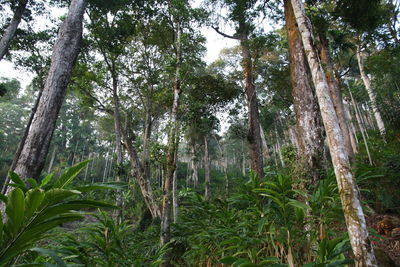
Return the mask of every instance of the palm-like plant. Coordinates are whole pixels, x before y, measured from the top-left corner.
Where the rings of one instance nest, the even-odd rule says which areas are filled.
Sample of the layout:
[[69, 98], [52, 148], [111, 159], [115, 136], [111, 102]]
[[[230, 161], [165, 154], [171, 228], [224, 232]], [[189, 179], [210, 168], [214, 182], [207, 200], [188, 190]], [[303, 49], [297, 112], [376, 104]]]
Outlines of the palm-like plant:
[[86, 165], [89, 161], [85, 161], [70, 168], [60, 176], [58, 180], [53, 180], [53, 175], [51, 174], [45, 177], [42, 181], [40, 185], [33, 179], [27, 179], [26, 183], [16, 174], [12, 172], [9, 174], [13, 184], [9, 185], [15, 188], [10, 192], [8, 196], [1, 195], [1, 199], [5, 202], [5, 214], [0, 214], [0, 266], [6, 266], [12, 262], [13, 258], [19, 255], [33, 246], [35, 242], [46, 237], [46, 233], [50, 230], [65, 222], [75, 221], [83, 218], [83, 213], [77, 211], [87, 208], [112, 208], [115, 206], [101, 202], [85, 199], [76, 199], [81, 193], [96, 189], [105, 188], [109, 188], [105, 185], [92, 185], [83, 187], [67, 188], [72, 181]]

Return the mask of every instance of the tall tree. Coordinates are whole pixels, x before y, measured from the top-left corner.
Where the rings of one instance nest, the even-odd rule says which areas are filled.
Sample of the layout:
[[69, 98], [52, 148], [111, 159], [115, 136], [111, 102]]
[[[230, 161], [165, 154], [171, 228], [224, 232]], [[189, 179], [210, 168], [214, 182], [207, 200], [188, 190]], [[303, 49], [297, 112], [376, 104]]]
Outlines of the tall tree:
[[28, 134], [20, 156], [17, 161], [15, 170], [21, 177], [26, 178], [32, 177], [38, 179], [44, 166], [50, 143], [57, 119], [59, 111], [63, 102], [73, 67], [80, 49], [80, 43], [82, 38], [83, 16], [87, 1], [85, 0], [73, 0], [70, 5], [68, 14], [59, 31], [58, 37], [53, 49], [50, 68], [40, 100]]
[[300, 35], [290, 0], [284, 0], [285, 10], [285, 17], [288, 40], [290, 59], [290, 64], [292, 87], [292, 91], [294, 110], [296, 114], [296, 137], [299, 148], [298, 152], [300, 163], [305, 165], [305, 169], [309, 171], [312, 179], [312, 183], [316, 183], [320, 179], [319, 171], [321, 167], [324, 146], [319, 108], [317, 99], [312, 82], [311, 73], [303, 47]]
[[18, 0], [15, 6], [13, 6], [13, 16], [10, 22], [6, 28], [0, 40], [0, 61], [1, 61], [6, 53], [13, 38], [21, 21], [22, 17], [27, 5], [28, 1], [29, 0]]
[[303, 4], [301, 0], [291, 0], [292, 6], [301, 35], [304, 48], [311, 71], [314, 84], [328, 140], [329, 147], [338, 185], [349, 236], [355, 258], [356, 266], [377, 266], [373, 248], [368, 237], [368, 232], [364, 215], [359, 197], [359, 192], [356, 186], [351, 169], [349, 158], [344, 142], [343, 134], [340, 128], [332, 100], [324, 71], [318, 57], [310, 24], [305, 12]]
[[260, 178], [264, 176], [263, 165], [262, 140], [260, 131], [259, 106], [255, 85], [253, 66], [253, 60], [250, 49], [250, 37], [254, 27], [252, 20], [256, 13], [254, 10], [255, 1], [245, 1], [240, 0], [236, 1], [221, 1], [228, 6], [229, 13], [228, 18], [236, 24], [236, 31], [234, 35], [229, 35], [220, 31], [218, 27], [213, 28], [220, 34], [225, 37], [237, 40], [240, 42], [241, 53], [242, 57], [242, 67], [245, 81], [244, 90], [246, 97], [248, 109], [248, 132], [247, 137], [250, 148], [251, 168], [258, 176]]

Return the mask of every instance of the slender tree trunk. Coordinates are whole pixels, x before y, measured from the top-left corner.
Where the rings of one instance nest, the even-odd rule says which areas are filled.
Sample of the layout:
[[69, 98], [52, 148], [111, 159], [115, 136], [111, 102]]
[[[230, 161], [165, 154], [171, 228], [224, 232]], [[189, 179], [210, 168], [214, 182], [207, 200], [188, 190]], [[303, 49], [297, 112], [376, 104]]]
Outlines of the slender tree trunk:
[[142, 160], [145, 173], [145, 176], [149, 178], [151, 177], [150, 154], [149, 152], [150, 140], [152, 129], [152, 120], [151, 116], [149, 112], [146, 113], [145, 122], [143, 136], [143, 145]]
[[[114, 109], [113, 115], [114, 119], [115, 145], [116, 157], [117, 157], [115, 171], [116, 182], [121, 182], [122, 180], [121, 176], [122, 172], [123, 164], [122, 139], [121, 134], [122, 133], [121, 124], [120, 108], [118, 90], [118, 80], [117, 71], [115, 67], [115, 63], [116, 62], [112, 61], [112, 67], [111, 71], [113, 95]], [[117, 189], [116, 201], [116, 205], [119, 207], [117, 216], [119, 221], [122, 222], [123, 220], [123, 204], [122, 191]]]
[[5, 30], [4, 34], [0, 40], [0, 61], [1, 61], [6, 53], [19, 25], [21, 21], [24, 10], [25, 11], [28, 0], [19, 0], [15, 10], [14, 11], [13, 17], [10, 23]]
[[65, 96], [68, 83], [79, 51], [82, 34], [82, 30], [83, 14], [87, 3], [86, 0], [72, 0], [67, 17], [60, 29], [57, 40], [54, 46], [49, 73], [39, 102], [38, 109], [34, 117], [25, 143], [20, 156], [16, 164], [15, 172], [24, 178], [32, 177], [38, 179], [43, 168], [46, 158], [58, 115]]
[[372, 166], [373, 164], [368, 145], [367, 140], [365, 133], [366, 132], [362, 124], [361, 118], [359, 112], [357, 108], [357, 105], [355, 101], [351, 91], [350, 88], [348, 88], [351, 99], [355, 112], [356, 119], [361, 133], [366, 150], [369, 160], [370, 165]]
[[[10, 167], [9, 171], [14, 171], [18, 160], [20, 156], [25, 143], [34, 117], [38, 107], [39, 103], [43, 90], [40, 90], [36, 99], [29, 118], [27, 122], [27, 124], [25, 128], [24, 133], [20, 141], [17, 149], [12, 163]], [[8, 185], [10, 179], [8, 175], [7, 176], [3, 185], [1, 193], [5, 195]]]
[[348, 124], [349, 128], [349, 132], [352, 149], [354, 153], [357, 153], [357, 146], [358, 142], [357, 138], [355, 134], [355, 130], [354, 125], [351, 114], [349, 108], [348, 104], [345, 104], [344, 102], [344, 108], [346, 121], [347, 121], [350, 123]]
[[195, 145], [194, 142], [191, 146], [191, 171], [192, 173], [191, 178], [195, 189], [197, 187], [198, 179], [198, 173], [196, 161], [196, 152]]
[[[174, 87], [174, 96], [169, 125], [170, 127], [168, 135], [167, 155], [166, 170], [164, 176], [161, 217], [161, 246], [165, 245], [171, 240], [171, 231], [170, 227], [171, 219], [171, 190], [173, 177], [176, 167], [176, 158], [175, 154], [178, 149], [178, 145], [176, 141], [176, 136], [178, 132], [178, 112], [181, 90], [181, 66], [182, 62], [181, 45], [181, 22], [177, 17], [175, 20], [175, 29], [176, 37], [175, 41], [176, 59], [176, 65]], [[172, 256], [168, 253], [165, 254], [164, 261], [159, 265], [162, 267], [167, 267], [172, 266], [170, 261]]]
[[179, 214], [178, 195], [177, 197], [177, 170], [175, 170], [173, 176], [173, 183], [172, 181], [173, 189], [173, 222], [176, 223], [177, 223], [178, 218]]
[[263, 155], [265, 159], [269, 159], [270, 158], [269, 154], [269, 150], [265, 136], [265, 133], [261, 125], [260, 126], [260, 134], [262, 143], [262, 147]]
[[359, 198], [359, 192], [354, 181], [350, 163], [343, 137], [336, 114], [333, 103], [330, 97], [330, 93], [326, 78], [313, 42], [313, 34], [301, 0], [291, 0], [297, 23], [301, 34], [304, 47], [311, 71], [327, 136], [332, 160], [336, 176], [349, 236], [355, 258], [356, 267], [377, 266], [373, 248], [369, 239], [366, 222]]
[[206, 200], [210, 200], [211, 196], [211, 188], [210, 169], [210, 162], [208, 144], [207, 135], [205, 135], [203, 139], [204, 143], [204, 162], [205, 180], [205, 193], [204, 195]]
[[371, 103], [376, 122], [377, 122], [378, 128], [382, 137], [385, 138], [386, 131], [384, 123], [382, 119], [380, 111], [378, 109], [376, 97], [376, 95], [371, 85], [370, 79], [369, 78], [365, 71], [363, 62], [363, 58], [361, 50], [361, 45], [357, 45], [357, 51], [356, 51], [359, 69], [365, 88], [366, 87]]
[[325, 34], [320, 33], [319, 37], [320, 41], [320, 57], [322, 66], [325, 66], [325, 74], [327, 83], [330, 90], [331, 98], [332, 99], [340, 127], [342, 131], [346, 148], [351, 162], [354, 160], [354, 152], [351, 145], [350, 133], [349, 130], [345, 115], [344, 106], [341, 92], [337, 81], [334, 76], [334, 67], [332, 59], [330, 55], [329, 48], [329, 42]]
[[48, 168], [47, 173], [50, 173], [55, 159], [56, 149], [57, 148], [55, 145], [52, 153], [50, 162]]
[[304, 169], [308, 170], [311, 178], [310, 183], [314, 184], [318, 182], [320, 178], [320, 169], [322, 169], [322, 159], [324, 146], [319, 107], [318, 102], [312, 82], [311, 73], [303, 47], [300, 34], [293, 11], [290, 0], [284, 0], [285, 10], [285, 17], [289, 48], [292, 91], [294, 109], [296, 116], [296, 138], [298, 146], [298, 160], [299, 164], [304, 165]]
[[228, 166], [228, 162], [223, 149], [219, 141], [215, 135], [215, 133], [213, 136], [216, 142], [221, 155], [221, 158], [223, 169], [225, 181], [225, 195], [228, 196], [229, 194], [229, 179], [227, 170]]
[[251, 54], [248, 45], [248, 37], [247, 28], [243, 20], [239, 24], [239, 30], [241, 33], [240, 39], [240, 43], [242, 55], [242, 65], [244, 73], [245, 79], [245, 93], [247, 101], [248, 109], [248, 130], [247, 137], [250, 148], [251, 167], [255, 174], [257, 174], [260, 179], [264, 177], [263, 166], [263, 162], [262, 143], [260, 131], [259, 113], [258, 106], [258, 101], [256, 92], [254, 84], [254, 77]]
[[275, 127], [276, 146], [278, 155], [281, 163], [281, 165], [284, 169], [285, 168], [285, 164], [282, 153], [281, 149], [280, 138], [278, 134], [277, 128]]
[[129, 156], [133, 174], [138, 182], [144, 201], [152, 216], [152, 218], [161, 218], [161, 211], [154, 195], [153, 191], [151, 187], [150, 180], [143, 174], [145, 173], [142, 165], [139, 159], [137, 152], [133, 146], [131, 138], [129, 137], [127, 133], [123, 131], [122, 134], [124, 141], [125, 146]]

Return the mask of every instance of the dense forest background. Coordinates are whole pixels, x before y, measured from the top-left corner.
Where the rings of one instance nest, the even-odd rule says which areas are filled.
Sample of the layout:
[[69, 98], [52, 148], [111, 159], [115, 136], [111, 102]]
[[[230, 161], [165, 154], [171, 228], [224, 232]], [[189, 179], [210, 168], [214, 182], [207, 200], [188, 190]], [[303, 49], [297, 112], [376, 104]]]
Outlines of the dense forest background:
[[[395, 0], [282, 0], [218, 0], [190, 1], [74, 0], [68, 1], [0, 0], [0, 69], [7, 60], [21, 74], [21, 78], [0, 77], [0, 180], [3, 187], [0, 204], [0, 266], [400, 266], [400, 79], [399, 2]], [[222, 50], [217, 60], [207, 63], [204, 58], [208, 49], [214, 49], [212, 44], [206, 45], [205, 29], [210, 29], [224, 38], [234, 41], [236, 45]], [[25, 72], [34, 78], [27, 86], [20, 86]]]

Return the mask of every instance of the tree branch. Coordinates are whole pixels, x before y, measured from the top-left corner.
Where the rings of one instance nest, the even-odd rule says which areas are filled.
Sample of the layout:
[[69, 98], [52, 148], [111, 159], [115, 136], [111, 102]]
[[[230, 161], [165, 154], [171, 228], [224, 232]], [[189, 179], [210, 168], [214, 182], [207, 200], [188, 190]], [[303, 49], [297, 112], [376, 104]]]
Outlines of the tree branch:
[[216, 32], [224, 37], [236, 40], [240, 40], [240, 39], [239, 37], [235, 37], [224, 33], [220, 31], [218, 27], [216, 27], [212, 26], [212, 27]]

